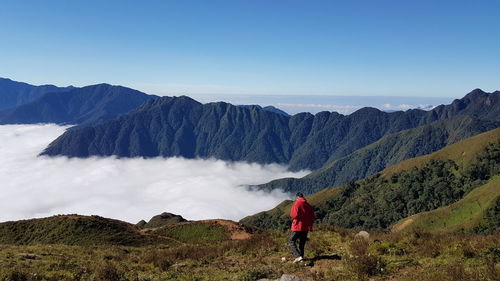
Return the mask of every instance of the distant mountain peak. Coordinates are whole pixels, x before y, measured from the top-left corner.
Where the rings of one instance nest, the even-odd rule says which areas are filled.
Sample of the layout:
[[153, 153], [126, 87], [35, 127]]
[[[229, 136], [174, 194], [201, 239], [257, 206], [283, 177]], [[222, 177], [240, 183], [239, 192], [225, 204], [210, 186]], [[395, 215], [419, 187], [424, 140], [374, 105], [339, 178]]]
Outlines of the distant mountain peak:
[[149, 106], [153, 107], [158, 106], [160, 106], [168, 104], [174, 104], [179, 105], [186, 104], [197, 104], [201, 105], [201, 103], [187, 96], [183, 95], [181, 96], [172, 96], [174, 97], [166, 96], [159, 97], [156, 99], [152, 100], [150, 104], [149, 103], [145, 104], [146, 107]]
[[272, 106], [265, 106], [263, 109], [263, 110], [276, 113], [283, 115], [288, 117], [291, 116], [291, 115], [284, 111], [276, 107]]
[[8, 78], [0, 78], [0, 110], [10, 109], [33, 101], [39, 98], [48, 93], [61, 92], [66, 92], [73, 89], [73, 87], [59, 87], [52, 85], [43, 85], [37, 86], [33, 85], [23, 82], [18, 82]]
[[34, 85], [29, 84], [29, 83], [17, 81], [9, 78], [4, 77], [0, 77], [0, 82], [16, 84], [32, 87], [52, 87], [62, 89], [68, 89], [77, 88], [73, 86], [72, 85], [63, 87], [58, 87], [52, 84], [48, 84]]
[[356, 115], [373, 114], [378, 114], [384, 112], [379, 109], [372, 107], [365, 107], [361, 108], [352, 113], [352, 115]]
[[159, 215], [157, 215], [151, 218], [147, 223], [143, 220], [142, 220], [137, 224], [135, 225], [141, 228], [155, 228], [182, 222], [186, 222], [188, 221], [181, 216], [167, 212], [164, 212]]
[[486, 93], [486, 92], [479, 88], [476, 88], [469, 93], [470, 94], [482, 94]]
[[495, 93], [491, 93], [491, 94], [484, 91], [482, 89], [476, 88], [470, 92], [461, 99], [463, 101], [472, 101], [481, 100], [486, 98], [492, 94], [494, 94]]
[[[100, 83], [91, 85], [89, 85], [81, 88], [89, 88], [104, 87], [109, 88], [114, 86], [115, 85], [113, 85], [106, 83]], [[122, 87], [120, 86], [115, 86], [116, 87]]]
[[22, 124], [45, 123], [70, 124], [86, 125], [95, 124], [114, 118], [129, 112], [149, 100], [157, 97], [149, 95], [136, 90], [120, 86], [115, 86], [105, 83], [87, 86], [80, 88], [69, 87], [65, 88], [59, 88], [55, 86], [36, 86], [15, 82], [6, 82], [4, 86], [0, 85], [0, 124]]
[[291, 115], [280, 109], [276, 107], [272, 106], [267, 106], [263, 107], [259, 105], [253, 104], [249, 105], [236, 105], [239, 107], [250, 109], [262, 110], [279, 114], [285, 116], [290, 117]]

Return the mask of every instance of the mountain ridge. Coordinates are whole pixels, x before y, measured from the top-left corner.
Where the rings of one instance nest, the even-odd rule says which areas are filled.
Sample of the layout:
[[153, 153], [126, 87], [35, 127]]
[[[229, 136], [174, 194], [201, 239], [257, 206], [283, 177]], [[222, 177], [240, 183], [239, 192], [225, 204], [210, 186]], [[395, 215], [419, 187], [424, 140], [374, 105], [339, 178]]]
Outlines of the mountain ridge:
[[0, 124], [22, 124], [43, 123], [74, 124], [82, 126], [87, 126], [111, 119], [115, 118], [128, 112], [146, 101], [157, 97], [153, 96], [125, 87], [102, 83], [79, 88], [73, 88], [67, 91], [61, 92], [52, 92], [46, 93], [36, 99], [7, 110], [0, 111]]
[[54, 85], [49, 84], [36, 86], [24, 82], [20, 82], [12, 80], [8, 78], [0, 78], [0, 111], [18, 106], [35, 100], [39, 98], [45, 94], [53, 92], [65, 92], [76, 88], [72, 86], [64, 87], [58, 87]]
[[[302, 113], [289, 117], [257, 108], [243, 108], [222, 102], [202, 104], [188, 97], [162, 97], [146, 103], [125, 115], [88, 129], [74, 130], [65, 133], [49, 145], [41, 154], [48, 155], [63, 155], [71, 157], [87, 157], [93, 155], [105, 156], [114, 155], [121, 157], [164, 157], [179, 156], [189, 158], [199, 157], [204, 158], [213, 157], [224, 160], [254, 162], [263, 164], [274, 163], [288, 164], [291, 170], [318, 169], [326, 163], [343, 157], [389, 134], [460, 115], [473, 115], [478, 118], [498, 120], [500, 115], [493, 114], [500, 110], [499, 94], [487, 93], [478, 90], [460, 100], [455, 100], [452, 104], [438, 107], [430, 111], [410, 110], [403, 112], [386, 113], [374, 108], [363, 108], [347, 116], [333, 112], [321, 112], [316, 114]], [[484, 109], [486, 103], [490, 110]]]
[[446, 146], [481, 133], [500, 127], [500, 121], [481, 120], [468, 116], [460, 116], [437, 121], [422, 126], [387, 135], [375, 142], [339, 159], [328, 162], [321, 168], [316, 170], [302, 178], [291, 178], [277, 179], [270, 182], [256, 186], [260, 189], [268, 190], [279, 189], [292, 193], [299, 192], [310, 194], [317, 192], [326, 187], [338, 186], [370, 176], [404, 160], [433, 152]]

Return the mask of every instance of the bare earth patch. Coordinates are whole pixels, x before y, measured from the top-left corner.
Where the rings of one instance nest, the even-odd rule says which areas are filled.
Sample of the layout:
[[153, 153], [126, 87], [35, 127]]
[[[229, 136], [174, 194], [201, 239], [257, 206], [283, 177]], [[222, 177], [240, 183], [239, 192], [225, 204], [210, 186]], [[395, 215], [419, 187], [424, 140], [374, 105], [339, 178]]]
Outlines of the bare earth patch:
[[408, 219], [402, 222], [395, 225], [394, 226], [392, 229], [392, 232], [398, 232], [404, 229], [409, 226], [409, 225], [413, 223], [413, 219], [412, 218], [408, 218]]

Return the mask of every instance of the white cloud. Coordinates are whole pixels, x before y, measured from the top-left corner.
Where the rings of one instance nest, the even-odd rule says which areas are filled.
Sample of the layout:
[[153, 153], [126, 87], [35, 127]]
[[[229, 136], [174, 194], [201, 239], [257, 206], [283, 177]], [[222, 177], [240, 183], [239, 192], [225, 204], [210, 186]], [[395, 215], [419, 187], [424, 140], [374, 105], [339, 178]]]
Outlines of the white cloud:
[[379, 104], [371, 104], [349, 105], [323, 104], [309, 103], [277, 103], [275, 106], [285, 111], [293, 114], [299, 112], [307, 112], [316, 113], [320, 111], [331, 111], [340, 113], [345, 115], [350, 114], [366, 106], [373, 107], [386, 111], [405, 111], [409, 109], [420, 109], [429, 110], [433, 108], [433, 105], [419, 104], [415, 105], [411, 104], [405, 104], [393, 105], [389, 103]]
[[179, 214], [188, 219], [197, 219], [220, 218], [238, 220], [247, 215], [272, 208], [281, 201], [289, 198], [289, 194], [278, 191], [270, 193], [249, 190], [246, 185], [264, 183], [276, 178], [305, 176], [307, 172], [294, 173], [287, 171], [286, 167], [278, 165], [262, 165], [237, 162], [233, 163], [217, 160], [191, 160], [179, 158], [131, 159], [102, 158], [70, 159], [63, 157], [35, 157], [44, 147], [63, 132], [65, 127], [53, 125], [8, 125], [0, 127], [0, 217], [1, 221], [74, 213], [89, 215], [93, 214], [123, 220], [134, 223], [165, 211]]
[[323, 104], [315, 104], [309, 103], [311, 104], [299, 103], [295, 104], [289, 103], [277, 103], [276, 106], [277, 107], [288, 112], [296, 112], [298, 108], [299, 111], [316, 113], [322, 111], [332, 111], [337, 112], [343, 114], [349, 114], [363, 107], [358, 105], [345, 105]]

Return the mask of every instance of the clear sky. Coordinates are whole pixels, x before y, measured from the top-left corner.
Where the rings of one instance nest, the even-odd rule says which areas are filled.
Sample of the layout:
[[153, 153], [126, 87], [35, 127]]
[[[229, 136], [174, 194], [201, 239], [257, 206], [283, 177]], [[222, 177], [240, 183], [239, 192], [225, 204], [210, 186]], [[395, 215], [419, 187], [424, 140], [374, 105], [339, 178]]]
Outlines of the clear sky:
[[35, 84], [75, 85], [80, 86], [104, 82], [128, 86], [154, 94], [193, 94], [364, 95], [460, 97], [474, 88], [492, 91], [500, 88], [500, 1], [382, 0], [317, 1], [239, 0], [118, 1], [106, 0], [0, 0], [0, 76]]

